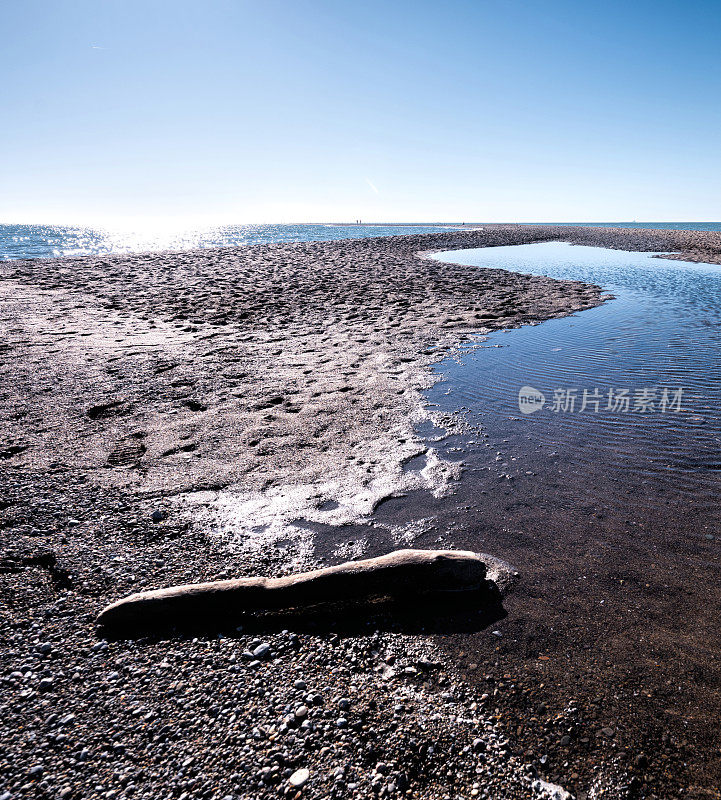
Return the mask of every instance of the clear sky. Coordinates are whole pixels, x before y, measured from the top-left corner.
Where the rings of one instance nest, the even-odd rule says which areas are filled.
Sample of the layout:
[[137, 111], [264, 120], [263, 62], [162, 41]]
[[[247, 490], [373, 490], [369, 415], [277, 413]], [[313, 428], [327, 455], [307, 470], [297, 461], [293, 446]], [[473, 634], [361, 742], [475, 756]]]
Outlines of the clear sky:
[[721, 2], [717, 1], [474, 0], [445, 2], [353, 0], [1, 0], [0, 5], [0, 222], [89, 222], [170, 218], [215, 223], [334, 221], [492, 221], [721, 220]]

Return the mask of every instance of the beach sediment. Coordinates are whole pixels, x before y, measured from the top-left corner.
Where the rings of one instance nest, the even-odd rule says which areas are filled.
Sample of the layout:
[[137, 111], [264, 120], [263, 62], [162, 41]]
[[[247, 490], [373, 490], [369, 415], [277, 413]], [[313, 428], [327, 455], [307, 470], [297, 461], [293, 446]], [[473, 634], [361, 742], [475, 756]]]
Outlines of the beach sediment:
[[[419, 392], [432, 381], [428, 366], [471, 335], [549, 318], [598, 304], [599, 290], [579, 283], [440, 264], [418, 257], [416, 248], [448, 244], [446, 239], [418, 237], [269, 246], [170, 254], [10, 263], [0, 286], [5, 312], [16, 320], [5, 330], [14, 377], [7, 382], [6, 405], [24, 412], [23, 443], [37, 468], [60, 460], [70, 468], [86, 470], [93, 484], [125, 487], [144, 496], [184, 496], [196, 515], [211, 515], [220, 536], [252, 540], [260, 552], [288, 534], [288, 524], [300, 516], [314, 523], [343, 524], [369, 516], [380, 501], [398, 491], [421, 487], [442, 494], [457, 476], [457, 469], [430, 454], [424, 471], [405, 473], [402, 465], [425, 451], [413, 433], [413, 421], [424, 415]], [[309, 565], [304, 541], [297, 535], [293, 566]], [[479, 234], [459, 234], [458, 242], [483, 242]]]
[[[423, 634], [389, 630], [354, 639], [319, 633], [233, 634], [233, 638], [105, 643], [97, 641], [92, 620], [103, 605], [137, 589], [252, 574], [277, 575], [320, 563], [312, 525], [340, 525], [370, 518], [380, 501], [400, 491], [450, 492], [460, 473], [415, 437], [413, 423], [433, 415], [422, 403], [422, 391], [434, 379], [428, 367], [461, 343], [495, 329], [539, 322], [601, 303], [598, 286], [439, 263], [418, 257], [421, 252], [557, 240], [631, 250], [654, 250], [691, 261], [721, 262], [721, 235], [715, 233], [534, 226], [487, 226], [478, 231], [346, 241], [123, 256], [12, 262], [0, 265], [0, 322], [2, 329], [0, 441], [3, 634], [6, 667], [2, 766], [9, 792], [30, 785], [49, 796], [208, 796], [273, 797], [290, 789], [289, 773], [309, 767], [308, 796], [412, 792], [414, 796], [437, 797], [478, 784], [496, 798], [532, 791], [532, 774], [476, 696]], [[425, 457], [425, 468], [409, 473], [403, 466], [413, 458]], [[299, 516], [312, 526], [298, 529]]]

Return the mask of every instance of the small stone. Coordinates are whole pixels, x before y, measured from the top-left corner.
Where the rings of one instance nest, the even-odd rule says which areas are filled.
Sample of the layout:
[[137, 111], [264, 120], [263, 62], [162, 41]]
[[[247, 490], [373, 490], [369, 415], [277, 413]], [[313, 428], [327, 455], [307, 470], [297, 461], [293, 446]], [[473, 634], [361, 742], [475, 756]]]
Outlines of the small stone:
[[339, 699], [337, 704], [340, 709], [345, 711], [349, 709], [351, 704], [350, 698], [343, 698]]
[[342, 717], [336, 720], [336, 726], [339, 728], [344, 728], [348, 726], [348, 720]]
[[308, 706], [302, 705], [295, 709], [295, 715], [296, 719], [305, 719], [309, 712]]
[[52, 688], [53, 684], [53, 679], [49, 677], [41, 679], [38, 686], [39, 691], [48, 691]]
[[257, 659], [261, 660], [266, 658], [270, 656], [271, 651], [271, 647], [269, 643], [262, 643], [253, 650], [253, 656]]
[[151, 520], [155, 523], [160, 523], [165, 518], [165, 514], [160, 510], [156, 508], [150, 515]]
[[296, 788], [300, 788], [303, 787], [310, 777], [310, 773], [308, 769], [302, 768], [296, 771], [290, 776], [289, 781], [290, 785]]
[[45, 642], [38, 645], [37, 648], [38, 652], [44, 655], [46, 655], [50, 653], [52, 649], [52, 645], [48, 642]]
[[301, 680], [296, 680], [294, 683], [294, 688], [298, 690], [305, 690], [307, 689], [307, 685], [305, 681]]

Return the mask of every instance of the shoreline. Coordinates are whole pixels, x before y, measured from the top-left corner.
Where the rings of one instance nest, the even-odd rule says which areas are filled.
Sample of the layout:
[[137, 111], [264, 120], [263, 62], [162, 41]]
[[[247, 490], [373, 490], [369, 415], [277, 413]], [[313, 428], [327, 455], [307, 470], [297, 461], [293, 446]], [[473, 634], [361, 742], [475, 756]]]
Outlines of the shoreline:
[[[542, 796], [522, 758], [483, 705], [482, 694], [467, 683], [426, 635], [387, 631], [358, 638], [275, 633], [266, 637], [274, 657], [249, 669], [243, 655], [256, 637], [98, 644], [92, 622], [101, 605], [137, 589], [244, 574], [280, 574], [320, 562], [313, 529], [289, 542], [289, 524], [300, 515], [318, 527], [367, 521], [384, 499], [401, 491], [449, 492], [461, 476], [451, 465], [425, 452], [426, 468], [410, 478], [403, 465], [424, 454], [412, 426], [423, 417], [422, 392], [429, 384], [429, 366], [472, 337], [597, 306], [602, 290], [579, 283], [431, 262], [418, 252], [557, 240], [629, 250], [680, 251], [663, 257], [721, 264], [721, 233], [498, 225], [480, 231], [133, 255], [0, 263], [1, 317], [3, 335], [2, 582], [4, 643], [11, 700], [2, 708], [6, 719], [4, 771], [13, 776], [9, 789], [46, 780], [48, 797], [69, 784], [79, 796], [94, 797], [97, 783], [130, 797], [172, 792], [194, 795], [201, 783], [218, 787], [207, 796], [275, 796], [287, 786], [287, 769], [310, 768], [306, 797], [334, 791], [329, 762], [360, 795], [398, 794], [406, 784], [414, 797], [441, 797], [449, 791], [471, 794], [474, 781], [495, 797]], [[629, 774], [621, 767], [599, 778], [610, 796]], [[289, 697], [306, 704], [306, 715], [284, 723]], [[324, 701], [306, 703], [304, 689], [294, 688], [297, 673]], [[399, 731], [419, 742], [418, 754], [391, 742]], [[222, 769], [229, 763], [245, 764], [234, 779]], [[227, 680], [237, 693], [220, 703]], [[168, 515], [158, 524], [149, 519], [153, 509]], [[352, 699], [348, 710], [338, 706], [338, 697]], [[453, 780], [440, 768], [452, 764]], [[328, 561], [345, 560], [339, 550]]]

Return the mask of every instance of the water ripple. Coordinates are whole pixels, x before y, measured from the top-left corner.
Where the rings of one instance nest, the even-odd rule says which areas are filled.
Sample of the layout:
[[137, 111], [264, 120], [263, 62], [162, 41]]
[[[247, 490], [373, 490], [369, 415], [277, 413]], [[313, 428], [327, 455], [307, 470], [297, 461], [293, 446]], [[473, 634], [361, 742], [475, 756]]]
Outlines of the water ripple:
[[[631, 253], [557, 243], [542, 244], [460, 251], [438, 255], [439, 260], [596, 283], [616, 297], [603, 305], [570, 317], [491, 335], [482, 346], [468, 349], [459, 362], [449, 359], [438, 366], [447, 379], [430, 393], [430, 399], [446, 410], [462, 407], [498, 440], [523, 437], [540, 451], [561, 453], [582, 472], [601, 462], [631, 482], [664, 484], [692, 499], [695, 509], [717, 507], [721, 478], [721, 372], [719, 368], [721, 336], [721, 266], [662, 260], [645, 253]], [[521, 387], [530, 386], [546, 396], [544, 406], [532, 414], [520, 413], [518, 394]], [[629, 411], [608, 409], [608, 392], [628, 389], [631, 399]], [[670, 397], [681, 388], [681, 410], [660, 409], [664, 388]], [[584, 390], [592, 394], [597, 389], [602, 398], [597, 412], [593, 404], [580, 412]], [[633, 410], [636, 392], [654, 396], [652, 408]], [[572, 411], [568, 399], [569, 389], [578, 395]], [[554, 406], [554, 392], [568, 404]]]

